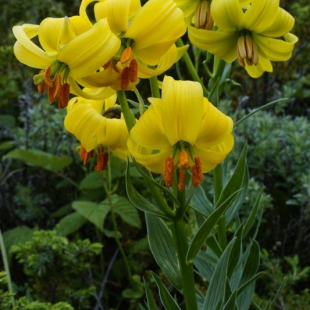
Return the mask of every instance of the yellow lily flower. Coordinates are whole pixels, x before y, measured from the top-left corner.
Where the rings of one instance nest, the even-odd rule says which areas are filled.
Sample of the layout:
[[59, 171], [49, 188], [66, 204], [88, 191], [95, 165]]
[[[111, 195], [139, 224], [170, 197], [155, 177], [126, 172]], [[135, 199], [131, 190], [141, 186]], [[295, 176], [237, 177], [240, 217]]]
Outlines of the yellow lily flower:
[[227, 0], [213, 0], [211, 6], [211, 11], [214, 22], [217, 27], [217, 31], [198, 29], [192, 26], [188, 27], [189, 38], [192, 43], [199, 48], [206, 50], [227, 62], [232, 62], [237, 59], [240, 65], [245, 68], [249, 75], [256, 78], [262, 75], [264, 71], [273, 72], [271, 61], [287, 61], [291, 56], [294, 45], [299, 38], [288, 32], [294, 27], [294, 18], [287, 12], [279, 7], [279, 0], [255, 0], [249, 1]]
[[82, 80], [83, 85], [94, 83], [97, 75], [98, 85], [105, 86], [109, 76], [113, 77], [111, 85], [115, 90], [134, 88], [138, 81], [138, 78], [148, 78], [160, 74], [171, 67], [178, 59], [180, 53], [185, 51], [187, 47], [180, 49], [177, 53], [173, 48], [175, 41], [185, 33], [186, 29], [183, 12], [177, 7], [173, 0], [149, 0], [142, 8], [138, 0], [108, 0], [102, 1], [94, 0], [84, 0], [80, 8], [80, 15], [89, 21], [86, 12], [87, 5], [92, 2], [97, 1], [98, 8], [95, 5], [95, 14], [98, 23], [98, 18], [106, 17], [113, 32], [121, 39], [122, 43], [121, 48], [111, 60], [110, 65], [117, 74], [111, 74], [111, 72], [103, 72], [109, 69], [108, 63], [104, 70]]
[[[171, 77], [165, 76], [162, 86], [162, 98], [149, 98], [151, 104], [147, 111], [143, 114], [131, 131], [128, 141], [128, 148], [130, 153], [135, 157], [136, 161], [154, 173], [163, 173], [165, 182], [167, 186], [172, 186], [173, 172], [175, 168], [179, 169], [179, 175], [182, 180], [185, 170], [191, 168], [193, 177], [192, 181], [194, 186], [198, 186], [202, 178], [202, 174], [215, 168], [217, 164], [223, 161], [232, 148], [234, 143], [232, 132], [233, 124], [232, 119], [226, 116], [211, 104], [203, 95], [202, 87], [198, 82], [186, 81], [176, 81]], [[178, 183], [181, 191], [184, 185], [182, 181]]]
[[[110, 60], [118, 50], [120, 46], [120, 40], [112, 33], [106, 20], [101, 20], [93, 26], [80, 16], [76, 16], [69, 18], [47, 18], [42, 21], [40, 25], [31, 25], [27, 24], [13, 27], [13, 32], [17, 40], [14, 46], [14, 53], [17, 59], [22, 63], [34, 68], [44, 70], [34, 77], [35, 84], [38, 85], [39, 92], [45, 92], [45, 86], [48, 86], [48, 96], [51, 103], [58, 99], [62, 106], [66, 106], [69, 94], [69, 90], [74, 93], [79, 94], [83, 93], [76, 81], [97, 71], [102, 65]], [[99, 90], [101, 96], [110, 96], [114, 91]], [[41, 46], [37, 46], [31, 39], [37, 36]]]
[[[103, 149], [108, 148], [119, 157], [123, 159], [126, 159], [128, 155], [127, 141], [128, 133], [125, 121], [121, 115], [119, 107], [115, 102], [116, 100], [116, 94], [104, 100], [90, 100], [79, 97], [72, 98], [68, 103], [67, 112], [64, 122], [65, 129], [76, 136], [75, 137], [81, 142], [81, 156], [85, 164], [94, 151], [97, 146], [98, 148], [98, 154], [104, 154]], [[98, 156], [99, 160], [102, 157]]]

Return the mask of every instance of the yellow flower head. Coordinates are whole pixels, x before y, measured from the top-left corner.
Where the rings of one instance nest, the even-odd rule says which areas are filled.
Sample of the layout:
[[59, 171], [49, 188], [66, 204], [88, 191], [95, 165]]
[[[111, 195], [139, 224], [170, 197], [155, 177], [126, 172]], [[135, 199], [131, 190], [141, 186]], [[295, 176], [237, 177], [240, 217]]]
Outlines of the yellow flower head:
[[271, 61], [287, 61], [291, 56], [294, 45], [297, 41], [297, 37], [288, 32], [294, 27], [294, 18], [287, 12], [279, 7], [279, 0], [254, 0], [250, 1], [228, 0], [213, 0], [211, 6], [211, 14], [217, 29], [216, 31], [202, 29], [198, 29], [193, 26], [189, 26], [188, 31], [191, 42], [196, 46], [207, 51], [228, 62], [238, 59], [240, 65], [244, 67], [250, 76], [254, 77], [258, 77], [262, 75], [264, 71], [272, 72], [272, 66]]
[[[39, 92], [44, 92], [46, 85], [48, 88], [48, 96], [51, 103], [58, 99], [61, 107], [66, 106], [68, 99], [69, 91], [80, 94], [81, 90], [76, 81], [97, 71], [102, 65], [110, 60], [120, 47], [120, 40], [112, 33], [106, 20], [101, 20], [94, 25], [91, 24], [79, 16], [75, 16], [70, 18], [47, 18], [42, 21], [40, 25], [25, 24], [21, 26], [17, 26], [13, 27], [13, 32], [17, 40], [14, 46], [14, 53], [17, 59], [22, 63], [34, 68], [43, 69], [39, 74], [34, 77], [35, 84], [38, 85]], [[41, 46], [36, 45], [31, 39], [37, 36]], [[102, 91], [102, 95], [109, 96], [111, 92], [106, 94]]]
[[83, 84], [86, 85], [106, 86], [110, 80], [111, 85], [115, 90], [133, 88], [138, 81], [138, 78], [146, 78], [158, 75], [170, 68], [182, 55], [188, 47], [177, 49], [174, 42], [185, 33], [186, 29], [183, 12], [178, 8], [173, 0], [150, 0], [141, 8], [140, 1], [134, 0], [83, 0], [80, 9], [80, 16], [89, 21], [86, 11], [88, 4], [95, 1], [95, 13], [97, 22], [106, 17], [111, 29], [121, 40], [121, 47], [111, 60], [101, 71], [84, 80]]
[[233, 123], [231, 118], [229, 118], [212, 105], [203, 95], [202, 88], [200, 84], [196, 82], [186, 81], [176, 81], [171, 77], [165, 76], [162, 86], [162, 99], [150, 98], [150, 106], [130, 132], [130, 137], [128, 141], [128, 148], [130, 153], [135, 157], [136, 161], [151, 171], [157, 173], [163, 173], [165, 181], [167, 186], [171, 186], [171, 173], [175, 168], [179, 169], [180, 177], [186, 169], [192, 168], [193, 183], [197, 187], [202, 178], [202, 174], [215, 168], [218, 163], [222, 162], [233, 147], [234, 141], [232, 134]]
[[128, 155], [127, 143], [128, 133], [124, 119], [121, 115], [119, 106], [115, 103], [116, 95], [113, 96], [105, 100], [89, 100], [78, 97], [72, 98], [69, 102], [67, 109], [67, 116], [65, 117], [64, 124], [66, 130], [75, 135], [76, 138], [81, 142], [82, 150], [85, 153], [82, 156], [85, 164], [85, 156], [87, 156], [93, 152], [95, 148], [99, 146], [99, 155], [102, 151], [103, 147], [107, 147], [120, 158], [126, 159]]

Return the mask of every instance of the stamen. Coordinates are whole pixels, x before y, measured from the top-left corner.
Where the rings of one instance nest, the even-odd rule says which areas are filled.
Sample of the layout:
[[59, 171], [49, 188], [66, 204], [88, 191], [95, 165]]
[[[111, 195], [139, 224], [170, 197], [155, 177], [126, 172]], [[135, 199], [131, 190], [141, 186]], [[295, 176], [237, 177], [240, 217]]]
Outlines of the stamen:
[[210, 6], [210, 2], [208, 1], [202, 1], [198, 6], [195, 13], [195, 27], [197, 28], [201, 28], [209, 30], [212, 30], [213, 28], [214, 23], [213, 20], [211, 13]]
[[55, 98], [59, 97], [59, 96], [61, 89], [61, 77], [58, 73], [56, 76], [55, 74], [55, 79], [53, 84], [54, 96]]
[[105, 170], [107, 168], [108, 160], [108, 152], [105, 151], [104, 147], [98, 147], [97, 162], [96, 166], [95, 167], [95, 171], [97, 172]]
[[129, 78], [130, 82], [132, 82], [133, 83], [137, 81], [138, 77], [138, 64], [137, 60], [133, 59], [134, 60], [131, 60], [129, 67]]
[[58, 94], [58, 108], [62, 109], [66, 107], [67, 107], [69, 101], [70, 89], [70, 84], [66, 83], [64, 83], [60, 88], [60, 92]]
[[42, 84], [38, 84], [37, 87], [38, 93], [42, 94], [45, 93], [46, 89], [46, 85], [44, 81]]
[[202, 168], [201, 159], [199, 157], [195, 157], [194, 159], [195, 163], [192, 168], [192, 183], [195, 188], [199, 186], [199, 185], [203, 179]]
[[79, 153], [80, 157], [83, 162], [83, 165], [86, 165], [88, 161], [89, 158], [93, 158], [94, 152], [94, 150], [93, 150], [89, 152], [87, 152], [85, 148], [81, 145], [79, 149]]
[[182, 168], [188, 168], [189, 166], [189, 160], [188, 153], [184, 150], [180, 152], [180, 157], [179, 155], [180, 161], [179, 167], [180, 166]]
[[53, 82], [50, 77], [51, 71], [51, 67], [49, 67], [45, 70], [44, 77], [45, 82], [48, 86], [49, 87], [53, 87]]
[[185, 181], [186, 175], [186, 171], [182, 170], [184, 169], [179, 169], [179, 176], [178, 189], [179, 191], [183, 191], [185, 187]]
[[252, 36], [248, 33], [239, 36], [237, 44], [237, 49], [238, 59], [240, 66], [244, 67], [245, 66], [245, 62], [246, 60], [246, 64], [250, 66], [259, 64], [258, 63], [258, 52], [257, 45], [255, 41]]
[[51, 105], [57, 98], [57, 94], [55, 94], [54, 82], [51, 87], [50, 85], [48, 88], [48, 99]]
[[164, 168], [163, 177], [165, 184], [167, 187], [171, 187], [173, 185], [174, 173], [174, 163], [172, 158], [171, 157], [167, 157], [165, 160], [164, 164]]
[[129, 67], [125, 67], [122, 71], [121, 76], [121, 88], [123, 89], [127, 89], [128, 86], [130, 82], [130, 71]]
[[131, 60], [132, 58], [132, 54], [133, 56], [132, 50], [130, 46], [129, 46], [125, 48], [122, 53], [120, 60], [121, 63], [123, 64]]

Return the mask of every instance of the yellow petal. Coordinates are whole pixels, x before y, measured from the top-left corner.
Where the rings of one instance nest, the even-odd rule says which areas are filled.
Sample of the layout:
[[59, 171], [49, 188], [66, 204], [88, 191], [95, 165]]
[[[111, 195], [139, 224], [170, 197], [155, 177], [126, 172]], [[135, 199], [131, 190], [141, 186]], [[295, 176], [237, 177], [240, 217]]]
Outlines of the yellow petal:
[[203, 119], [202, 124], [201, 131], [197, 140], [195, 144], [200, 143], [204, 144], [206, 148], [216, 145], [222, 142], [227, 136], [231, 134], [233, 127], [233, 123], [232, 119], [224, 114], [218, 109], [211, 104], [205, 97], [204, 100], [204, 106]]
[[176, 81], [171, 77], [165, 76], [162, 87], [162, 117], [163, 127], [168, 140], [172, 146], [179, 141], [184, 141], [193, 145], [197, 138], [201, 129], [203, 108], [203, 94], [201, 85], [197, 82], [187, 81]]
[[126, 147], [127, 143], [128, 136], [128, 131], [124, 119], [111, 119], [103, 118], [96, 130], [97, 137], [99, 143], [111, 149], [111, 150], [116, 149], [123, 149]]
[[81, 4], [80, 5], [79, 11], [79, 15], [87, 22], [91, 25], [92, 24], [91, 21], [90, 21], [86, 11], [89, 4], [93, 2], [96, 2], [103, 3], [99, 0], [82, 0]]
[[197, 29], [194, 27], [188, 27], [188, 33], [190, 41], [197, 47], [206, 50], [211, 53], [224, 60], [227, 62], [233, 62], [237, 57], [237, 48], [238, 32], [235, 31], [231, 32], [225, 31], [212, 31], [201, 29]]
[[256, 33], [260, 33], [269, 28], [274, 22], [277, 15], [277, 11], [279, 8], [279, 0], [253, 0], [250, 7], [245, 11], [240, 27], [246, 29], [250, 30]]
[[102, 120], [103, 116], [96, 111], [90, 103], [78, 103], [70, 110], [65, 118], [64, 123], [66, 130], [75, 135], [75, 136], [81, 143], [85, 148], [87, 152], [93, 150], [98, 144], [98, 140], [97, 136], [96, 131]]
[[67, 44], [59, 53], [58, 59], [68, 65], [70, 69], [70, 75], [79, 78], [85, 77], [93, 73], [112, 58], [118, 50], [120, 46], [120, 40], [112, 33], [106, 20], [100, 20], [88, 31], [78, 36]]
[[[253, 35], [253, 37], [258, 46], [260, 51], [264, 56], [272, 61], [284, 61], [288, 60], [291, 56], [294, 45], [297, 41], [297, 37], [292, 34], [290, 34], [286, 37], [289, 38], [287, 42], [281, 39], [274, 39], [272, 38], [259, 35]], [[260, 63], [260, 58], [259, 61]]]
[[262, 35], [276, 38], [281, 37], [290, 31], [293, 27], [295, 22], [293, 17], [287, 12], [281, 8], [280, 7], [277, 11], [275, 19], [271, 26], [269, 27], [260, 34]]
[[153, 76], [157, 76], [163, 73], [168, 70], [171, 66], [181, 58], [188, 48], [189, 46], [187, 45], [180, 48], [176, 48], [176, 47], [177, 46], [173, 45], [172, 46], [160, 59], [156, 67], [151, 68], [146, 65], [140, 61], [138, 59], [138, 76], [141, 78], [148, 78]]
[[222, 162], [232, 149], [234, 144], [234, 139], [232, 135], [230, 135], [221, 143], [206, 149], [204, 145], [195, 144], [193, 149], [196, 156], [200, 158], [202, 162], [202, 173], [206, 173], [210, 171], [215, 168], [218, 164]]
[[211, 4], [211, 11], [213, 19], [218, 28], [224, 31], [234, 31], [239, 30], [238, 28], [244, 14], [241, 6], [238, 0], [213, 0]]
[[57, 54], [49, 55], [30, 40], [33, 37], [38, 33], [39, 26], [33, 25], [26, 25], [20, 26], [14, 26], [13, 29], [14, 36], [16, 37], [17, 41], [14, 46], [14, 53], [17, 59], [22, 63], [30, 67], [42, 69], [46, 68], [51, 65], [56, 58]]
[[201, 0], [194, 0], [190, 1], [186, 0], [175, 0], [175, 1], [177, 5], [183, 12], [185, 17], [189, 17], [190, 16], [195, 12], [196, 8], [200, 1]]
[[272, 72], [273, 70], [272, 64], [271, 63], [269, 59], [264, 56], [264, 55], [259, 53], [259, 61], [257, 65], [248, 66], [246, 63], [245, 68], [247, 72], [251, 77], [256, 78], [260, 77], [264, 72]]
[[162, 104], [161, 99], [151, 98], [149, 100], [151, 104], [147, 111], [141, 116], [139, 120], [135, 125], [130, 132], [130, 135], [135, 142], [142, 146], [146, 148], [152, 149], [159, 150], [163, 148], [167, 148], [169, 144], [162, 125], [162, 116], [161, 112]]
[[62, 26], [63, 26], [64, 18], [46, 18], [41, 22], [39, 30], [39, 37], [40, 43], [44, 50], [48, 52], [53, 53], [58, 52], [59, 48], [59, 43]]
[[130, 0], [106, 0], [105, 3], [105, 9], [107, 13], [107, 16], [108, 22], [112, 31], [113, 32], [117, 34], [121, 32], [125, 32], [127, 30], [128, 26], [128, 19], [130, 4]]
[[141, 49], [160, 43], [171, 42], [171, 44], [167, 49], [180, 37], [186, 32], [186, 26], [184, 22], [184, 17], [183, 13], [172, 0], [150, 0], [145, 4], [132, 21], [124, 37], [130, 38], [134, 40], [133, 48], [135, 52]]

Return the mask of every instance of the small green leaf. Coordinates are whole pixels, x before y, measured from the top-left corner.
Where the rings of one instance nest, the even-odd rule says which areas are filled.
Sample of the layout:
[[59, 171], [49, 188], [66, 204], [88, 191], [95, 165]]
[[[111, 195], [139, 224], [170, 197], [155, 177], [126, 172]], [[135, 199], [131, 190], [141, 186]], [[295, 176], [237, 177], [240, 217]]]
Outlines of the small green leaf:
[[26, 165], [37, 166], [42, 168], [53, 172], [57, 172], [62, 169], [70, 165], [72, 161], [71, 157], [64, 156], [60, 157], [55, 155], [38, 150], [32, 149], [34, 150], [16, 149], [3, 156], [3, 159], [11, 158], [23, 161]]
[[166, 218], [166, 217], [162, 211], [148, 200], [138, 193], [138, 192], [133, 186], [131, 180], [129, 169], [129, 164], [127, 164], [126, 179], [126, 184], [127, 194], [130, 202], [138, 209], [144, 212], [145, 212], [156, 215], [161, 217]]
[[92, 173], [87, 174], [85, 178], [81, 181], [79, 185], [79, 189], [83, 190], [92, 189], [96, 189], [103, 188], [103, 178], [102, 173], [94, 172], [90, 172]]
[[16, 146], [17, 143], [14, 141], [7, 141], [0, 143], [0, 150], [2, 151], [6, 151], [10, 149], [11, 149]]
[[157, 263], [165, 275], [172, 284], [176, 287], [180, 289], [182, 286], [182, 281], [176, 251], [171, 233], [164, 221], [160, 218], [151, 214], [146, 213], [146, 222], [148, 234], [149, 245], [153, 255]]
[[236, 239], [232, 239], [232, 240], [227, 246], [225, 250], [219, 260], [211, 280], [209, 286], [202, 310], [215, 310], [222, 300], [225, 294], [225, 290], [227, 278], [227, 272], [230, 255]]
[[114, 195], [113, 198], [114, 198], [112, 201], [113, 205], [113, 209], [117, 215], [118, 214], [121, 217], [123, 221], [130, 225], [134, 227], [141, 228], [142, 224], [137, 210], [128, 200], [128, 199]]
[[191, 263], [194, 259], [200, 249], [205, 242], [213, 228], [216, 224], [225, 211], [226, 211], [233, 201], [239, 192], [240, 190], [234, 193], [229, 197], [210, 215], [199, 229], [193, 238], [187, 253], [187, 263]]
[[106, 216], [110, 210], [110, 209], [109, 205], [105, 202], [99, 203], [99, 204], [87, 201], [74, 201], [72, 204], [73, 209], [75, 209], [75, 210], [89, 221], [95, 225], [99, 230], [103, 231], [103, 224]]
[[145, 293], [146, 291], [147, 302], [148, 310], [158, 310], [158, 308], [154, 299], [152, 293], [145, 280], [144, 278]]
[[164, 285], [161, 280], [156, 274], [152, 272], [152, 275], [157, 285], [159, 290], [160, 296], [162, 303], [166, 310], [180, 310], [182, 309], [178, 306], [176, 302], [170, 294], [166, 287]]
[[57, 230], [60, 236], [66, 236], [77, 231], [78, 230], [87, 222], [86, 218], [79, 213], [75, 212], [68, 215], [61, 219], [56, 227]]
[[226, 303], [222, 309], [223, 310], [235, 310], [236, 308], [235, 302], [236, 304], [237, 291], [235, 290], [230, 296]]
[[209, 216], [214, 210], [215, 209], [213, 204], [208, 199], [202, 186], [198, 186], [197, 189], [192, 198], [192, 208], [199, 212], [200, 213], [206, 216]]

